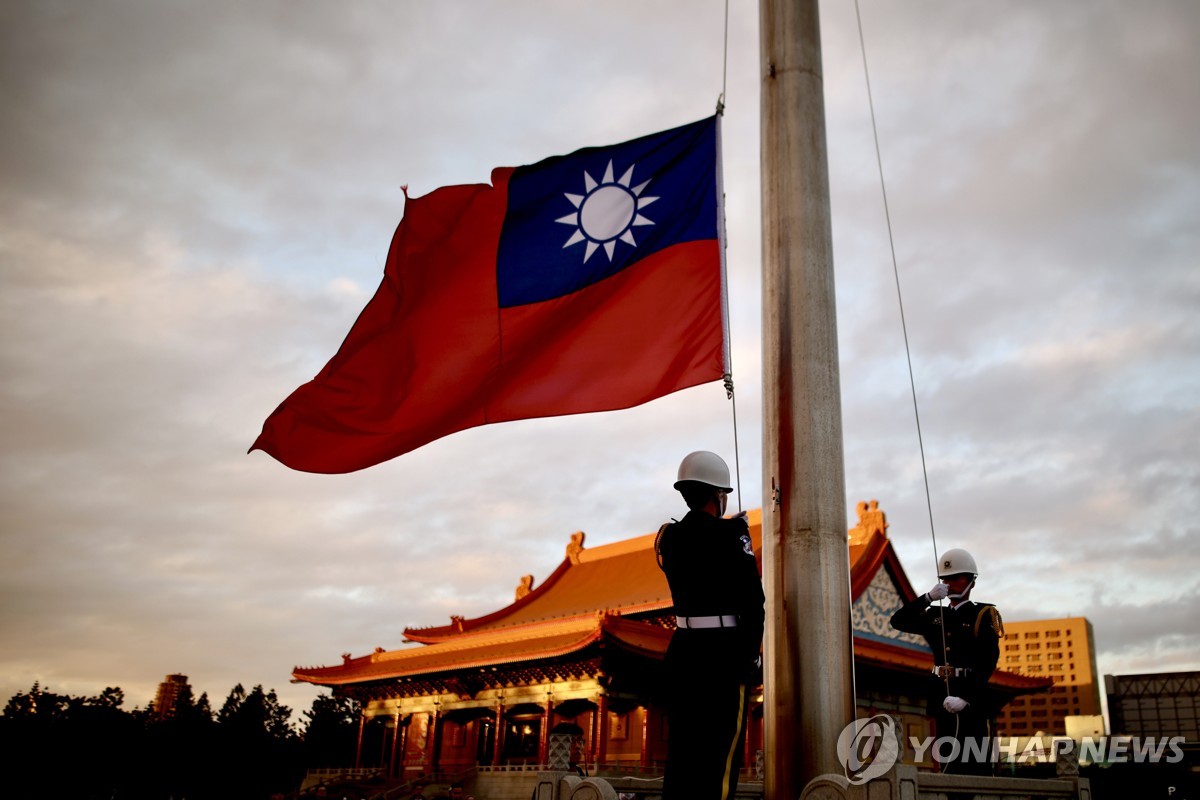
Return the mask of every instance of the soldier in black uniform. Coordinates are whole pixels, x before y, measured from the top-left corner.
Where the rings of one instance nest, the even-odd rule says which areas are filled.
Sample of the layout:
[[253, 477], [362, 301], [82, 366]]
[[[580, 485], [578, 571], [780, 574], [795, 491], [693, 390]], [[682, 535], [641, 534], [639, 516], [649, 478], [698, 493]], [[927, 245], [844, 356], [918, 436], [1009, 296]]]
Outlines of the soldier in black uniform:
[[744, 511], [729, 519], [723, 518], [730, 490], [728, 467], [720, 457], [706, 450], [689, 454], [681, 463], [675, 488], [681, 492], [689, 510], [682, 520], [663, 525], [656, 540], [656, 554], [671, 590], [677, 625], [664, 660], [665, 694], [669, 726], [668, 755], [662, 796], [664, 800], [730, 800], [734, 792], [741, 763], [750, 690], [756, 684], [764, 622], [764, 595]]
[[[927, 593], [906, 604], [891, 617], [891, 626], [897, 630], [923, 635], [932, 650], [935, 664], [930, 680], [929, 712], [936, 722], [938, 737], [953, 736], [959, 743], [958, 751], [943, 767], [943, 772], [985, 775], [993, 773], [992, 735], [997, 708], [988, 688], [988, 682], [998, 663], [1000, 640], [1004, 637], [1001, 616], [994, 605], [970, 601], [969, 597], [978, 573], [974, 558], [966, 550], [954, 549], [946, 552], [939, 561], [939, 582]], [[934, 607], [932, 603], [947, 597], [952, 601], [948, 607]], [[941, 749], [942, 755], [949, 756], [951, 747]]]

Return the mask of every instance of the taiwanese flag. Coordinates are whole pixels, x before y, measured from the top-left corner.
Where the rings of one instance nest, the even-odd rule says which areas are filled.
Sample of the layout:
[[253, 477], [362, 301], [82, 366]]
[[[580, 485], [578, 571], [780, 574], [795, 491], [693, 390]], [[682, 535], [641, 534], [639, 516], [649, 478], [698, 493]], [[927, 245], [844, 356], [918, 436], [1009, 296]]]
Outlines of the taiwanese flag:
[[726, 370], [718, 121], [715, 117], [617, 145], [585, 149], [527, 166], [493, 170], [491, 184], [448, 186], [409, 201], [390, 247], [382, 283], [331, 360], [313, 380], [299, 387], [270, 415], [254, 445], [293, 469], [323, 473], [349, 472], [377, 464], [452, 433], [483, 424], [631, 407], [696, 384], [720, 379]]

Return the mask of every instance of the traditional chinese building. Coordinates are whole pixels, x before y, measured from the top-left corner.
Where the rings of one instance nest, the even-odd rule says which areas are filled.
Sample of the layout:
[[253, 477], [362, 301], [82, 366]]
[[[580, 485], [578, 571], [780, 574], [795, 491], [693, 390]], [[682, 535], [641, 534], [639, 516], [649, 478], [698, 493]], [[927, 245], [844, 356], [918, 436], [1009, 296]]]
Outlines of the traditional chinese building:
[[[581, 734], [580, 760], [590, 765], [641, 768], [660, 767], [666, 758], [666, 722], [654, 693], [660, 665], [675, 624], [669, 588], [655, 560], [654, 533], [585, 550], [583, 533], [574, 533], [559, 567], [536, 588], [530, 575], [522, 577], [512, 604], [474, 620], [454, 616], [448, 625], [404, 630], [411, 647], [350, 657], [336, 666], [295, 668], [293, 679], [332, 688], [335, 694], [352, 696], [364, 704], [358, 755], [360, 766], [376, 766], [395, 776], [459, 772], [470, 768], [546, 763], [549, 730], [566, 722]], [[921, 638], [891, 630], [888, 617], [904, 602], [916, 596], [887, 537], [885, 516], [874, 501], [858, 504], [858, 524], [849, 532], [857, 701], [860, 714], [887, 713], [902, 719], [905, 737], [932, 735], [924, 694], [933, 657]], [[998, 671], [992, 680], [995, 691], [1007, 698], [1048, 688], [1050, 680]], [[745, 763], [752, 769], [762, 741], [762, 694], [759, 690], [747, 742]], [[761, 559], [761, 512], [749, 513], [755, 554]]]

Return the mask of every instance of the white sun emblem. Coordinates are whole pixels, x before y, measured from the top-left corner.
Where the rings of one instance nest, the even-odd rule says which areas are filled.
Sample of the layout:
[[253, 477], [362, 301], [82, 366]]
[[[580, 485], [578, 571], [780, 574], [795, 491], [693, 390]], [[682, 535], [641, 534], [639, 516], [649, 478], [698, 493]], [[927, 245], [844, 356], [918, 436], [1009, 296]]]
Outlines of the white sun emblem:
[[614, 180], [613, 164], [610, 159], [603, 178], [599, 183], [584, 171], [585, 195], [565, 193], [566, 197], [578, 210], [555, 221], [577, 227], [563, 248], [585, 241], [584, 264], [602, 246], [610, 262], [613, 260], [617, 239], [635, 247], [637, 243], [632, 232], [632, 227], [656, 224], [638, 213], [659, 197], [641, 197], [641, 193], [650, 182], [649, 180], [635, 187], [630, 186], [635, 165], [631, 166], [619, 180]]

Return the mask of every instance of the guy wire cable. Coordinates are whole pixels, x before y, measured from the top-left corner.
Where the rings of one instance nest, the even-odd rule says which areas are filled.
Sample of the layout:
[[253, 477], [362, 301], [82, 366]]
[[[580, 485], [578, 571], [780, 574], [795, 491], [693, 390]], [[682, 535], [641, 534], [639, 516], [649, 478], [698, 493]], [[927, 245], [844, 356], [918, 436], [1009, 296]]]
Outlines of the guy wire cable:
[[[919, 449], [935, 564], [935, 573], [940, 583], [938, 551], [925, 453], [921, 428], [917, 395], [900, 281], [880, 147], [863, 32], [859, 0], [855, 0], [855, 7], [873, 135], [888, 237], [902, 328]], [[946, 647], [944, 617], [944, 606], [938, 605], [942, 621], [943, 662], [948, 662]], [[949, 675], [944, 675], [944, 682], [949, 696]]]

